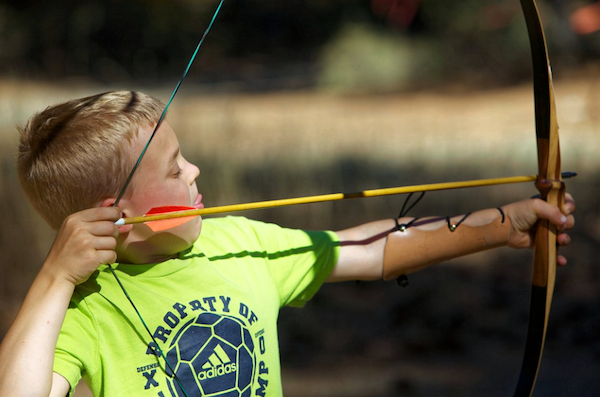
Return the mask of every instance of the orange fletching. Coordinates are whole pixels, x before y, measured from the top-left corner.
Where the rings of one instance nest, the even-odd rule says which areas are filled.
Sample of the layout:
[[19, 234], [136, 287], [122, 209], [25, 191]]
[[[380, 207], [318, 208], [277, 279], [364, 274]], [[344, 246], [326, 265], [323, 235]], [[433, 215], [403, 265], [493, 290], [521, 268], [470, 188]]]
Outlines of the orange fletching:
[[154, 215], [158, 214], [175, 212], [180, 211], [194, 210], [195, 208], [194, 207], [184, 206], [176, 206], [170, 205], [172, 206], [167, 206], [155, 207], [149, 210], [145, 215]]
[[[197, 217], [197, 215], [192, 216], [180, 217], [172, 218], [168, 218], [157, 220], [149, 221], [145, 223], [152, 231], [157, 232], [165, 230], [176, 227], [185, 223]], [[170, 214], [175, 212], [186, 211], [195, 209], [194, 207], [180, 206], [164, 206], [162, 207], [157, 207], [153, 208], [146, 213], [146, 216], [151, 215], [166, 214]]]

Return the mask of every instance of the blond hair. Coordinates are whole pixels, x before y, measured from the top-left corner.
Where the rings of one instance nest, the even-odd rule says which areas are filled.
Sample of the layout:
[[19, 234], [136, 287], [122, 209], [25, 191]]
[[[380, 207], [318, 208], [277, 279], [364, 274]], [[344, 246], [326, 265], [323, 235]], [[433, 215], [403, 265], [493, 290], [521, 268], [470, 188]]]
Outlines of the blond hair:
[[50, 107], [32, 116], [25, 127], [17, 127], [21, 135], [17, 163], [17, 168], [21, 184], [28, 198], [34, 207], [53, 229], [58, 229], [67, 216], [80, 210], [93, 207], [106, 198], [115, 197], [125, 182], [139, 153], [130, 153], [131, 143], [140, 129], [154, 126], [162, 113], [164, 106], [160, 101], [144, 93], [129, 91], [115, 91], [70, 101]]

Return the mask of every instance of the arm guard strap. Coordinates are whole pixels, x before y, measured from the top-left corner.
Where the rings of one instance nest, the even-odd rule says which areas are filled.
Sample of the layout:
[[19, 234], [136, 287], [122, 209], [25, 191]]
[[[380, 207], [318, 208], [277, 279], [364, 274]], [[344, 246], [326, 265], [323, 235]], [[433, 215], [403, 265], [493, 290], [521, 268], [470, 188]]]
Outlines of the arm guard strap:
[[384, 280], [390, 280], [440, 262], [462, 256], [505, 245], [508, 239], [511, 228], [509, 219], [500, 211], [502, 216], [485, 225], [473, 226], [462, 224], [458, 227], [448, 223], [448, 227], [444, 227], [444, 222], [440, 222], [440, 227], [434, 230], [425, 230], [417, 228], [419, 222], [412, 223], [410, 227], [395, 228], [387, 237], [384, 251], [383, 268], [383, 276]]

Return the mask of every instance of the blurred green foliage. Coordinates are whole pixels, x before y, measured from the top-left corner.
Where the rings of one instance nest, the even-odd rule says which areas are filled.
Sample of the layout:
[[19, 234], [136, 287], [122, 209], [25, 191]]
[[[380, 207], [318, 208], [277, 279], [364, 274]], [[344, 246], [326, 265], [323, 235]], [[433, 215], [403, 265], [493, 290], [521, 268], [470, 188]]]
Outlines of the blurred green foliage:
[[441, 55], [432, 43], [424, 40], [411, 40], [388, 30], [374, 29], [365, 24], [354, 24], [345, 25], [336, 36], [324, 47], [320, 57], [320, 64], [321, 68], [318, 80], [318, 85], [337, 91], [375, 90], [382, 91], [409, 87], [416, 82], [434, 82], [438, 80], [441, 72]]
[[[190, 76], [200, 84], [236, 83], [236, 88], [251, 90], [305, 88], [320, 83], [333, 81], [337, 84], [394, 88], [432, 83], [442, 79], [465, 79], [476, 83], [489, 81], [512, 82], [529, 77], [530, 72], [527, 38], [518, 0], [475, 1], [421, 0], [414, 16], [403, 12], [403, 0], [227, 0]], [[138, 81], [142, 83], [168, 81], [180, 74], [217, 5], [217, 0], [191, 1], [128, 0], [120, 1], [86, 0], [58, 0], [51, 2], [36, 0], [4, 0], [0, 5], [0, 74], [21, 78], [54, 80], [80, 78], [106, 83]], [[573, 66], [598, 57], [597, 35], [578, 36], [568, 27], [567, 16], [572, 11], [559, 0], [538, 0], [543, 15], [553, 62]], [[357, 58], [361, 64], [355, 74], [349, 72]]]

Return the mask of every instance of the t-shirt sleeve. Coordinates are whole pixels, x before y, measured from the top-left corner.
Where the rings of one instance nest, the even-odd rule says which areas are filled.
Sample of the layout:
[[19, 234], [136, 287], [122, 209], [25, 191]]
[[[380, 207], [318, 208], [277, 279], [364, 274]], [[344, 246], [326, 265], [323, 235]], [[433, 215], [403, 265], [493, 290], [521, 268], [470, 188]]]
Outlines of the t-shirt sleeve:
[[281, 306], [290, 306], [301, 307], [312, 298], [330, 274], [337, 262], [340, 246], [338, 236], [332, 231], [311, 231], [282, 228], [276, 225], [257, 222], [252, 222], [257, 236], [267, 253], [267, 264], [270, 275], [279, 293]]
[[96, 328], [90, 311], [82, 298], [79, 294], [75, 293], [72, 298], [58, 339], [55, 353], [53, 371], [64, 377], [69, 383], [71, 388], [69, 395], [73, 395], [72, 394], [83, 374], [84, 362], [84, 357], [97, 357], [97, 342]]

